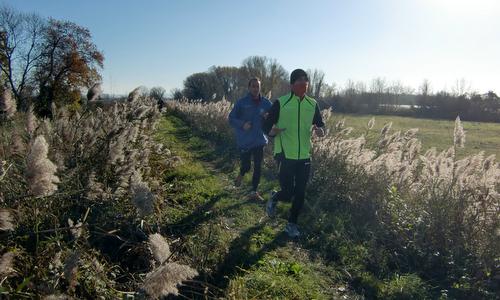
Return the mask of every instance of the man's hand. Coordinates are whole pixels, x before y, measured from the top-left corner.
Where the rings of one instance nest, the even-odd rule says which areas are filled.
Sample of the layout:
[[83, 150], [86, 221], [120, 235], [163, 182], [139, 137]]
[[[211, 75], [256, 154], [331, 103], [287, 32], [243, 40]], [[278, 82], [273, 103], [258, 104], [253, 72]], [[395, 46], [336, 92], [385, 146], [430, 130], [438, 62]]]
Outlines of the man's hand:
[[286, 130], [286, 128], [283, 128], [273, 127], [270, 131], [268, 135], [272, 137], [276, 136], [282, 132]]
[[244, 123], [243, 128], [245, 131], [249, 130], [251, 127], [251, 123], [252, 122], [248, 121]]
[[320, 127], [314, 126], [314, 132], [317, 137], [324, 137], [325, 135], [325, 133], [322, 127]]

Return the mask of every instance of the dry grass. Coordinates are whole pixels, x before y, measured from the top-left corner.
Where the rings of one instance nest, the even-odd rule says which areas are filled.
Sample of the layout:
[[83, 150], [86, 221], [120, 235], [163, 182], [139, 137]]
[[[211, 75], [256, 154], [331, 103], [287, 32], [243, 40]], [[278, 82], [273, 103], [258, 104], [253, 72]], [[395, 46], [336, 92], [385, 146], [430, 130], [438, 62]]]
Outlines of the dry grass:
[[[126, 293], [145, 294], [143, 287], [156, 283], [155, 295], [177, 293], [177, 287], [182, 281], [197, 274], [195, 270], [181, 264], [170, 262], [157, 270], [150, 262], [155, 258], [164, 262], [170, 255], [166, 238], [155, 239], [152, 254], [143, 238], [144, 232], [159, 237], [156, 213], [166, 206], [162, 200], [163, 187], [158, 183], [161, 172], [175, 164], [176, 158], [152, 138], [160, 114], [155, 101], [135, 92], [133, 101], [116, 102], [107, 106], [95, 101], [78, 111], [70, 111], [63, 107], [52, 106], [53, 119], [38, 119], [31, 109], [26, 113], [16, 112], [0, 122], [0, 231], [0, 251], [3, 255], [0, 264], [0, 278], [2, 294], [11, 297], [61, 297], [108, 298], [122, 297]], [[129, 257], [129, 253], [143, 253], [139, 258]], [[20, 289], [19, 284], [24, 280], [31, 283]], [[157, 168], [154, 173], [150, 168], [153, 163]], [[185, 272], [176, 275], [177, 269]]]

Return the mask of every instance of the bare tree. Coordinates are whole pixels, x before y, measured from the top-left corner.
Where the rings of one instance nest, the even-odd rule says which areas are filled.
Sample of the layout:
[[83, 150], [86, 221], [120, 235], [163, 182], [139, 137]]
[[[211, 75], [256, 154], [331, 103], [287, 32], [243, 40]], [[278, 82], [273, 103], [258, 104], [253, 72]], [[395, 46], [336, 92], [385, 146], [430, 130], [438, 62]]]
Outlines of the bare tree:
[[389, 93], [397, 96], [403, 94], [405, 90], [405, 88], [401, 82], [400, 80], [392, 82], [390, 85], [389, 84], [386, 90]]
[[380, 77], [378, 77], [373, 79], [370, 86], [370, 90], [371, 96], [369, 99], [368, 104], [368, 108], [370, 111], [374, 111], [378, 110], [380, 105], [384, 102], [384, 98], [387, 94], [387, 84], [385, 79]]
[[370, 88], [370, 92], [372, 93], [381, 95], [385, 93], [387, 88], [387, 84], [385, 79], [380, 77], [377, 77], [372, 80]]
[[157, 101], [159, 103], [164, 101], [165, 99], [166, 90], [162, 87], [158, 86], [150, 89], [149, 96], [153, 99]]
[[367, 92], [367, 88], [366, 84], [362, 81], [357, 81], [355, 84], [355, 89], [359, 94], [363, 94]]
[[456, 86], [452, 87], [452, 94], [455, 96], [464, 96], [471, 93], [471, 83], [466, 81], [464, 78], [462, 78], [456, 80], [455, 85]]
[[276, 59], [271, 59], [264, 56], [251, 56], [244, 60], [241, 67], [247, 78], [258, 76], [261, 80], [262, 90], [265, 94], [272, 90], [272, 94], [279, 95], [289, 90], [288, 79], [288, 72], [278, 63]]
[[277, 95], [287, 92], [289, 88], [288, 83], [288, 74], [286, 70], [278, 63], [276, 59], [269, 59], [267, 66], [267, 86], [264, 87], [266, 92], [273, 92]]
[[260, 78], [262, 81], [266, 76], [266, 70], [267, 58], [263, 56], [251, 56], [247, 58], [242, 62], [242, 67], [246, 72], [247, 77], [251, 77], [255, 76]]
[[309, 93], [311, 93], [313, 97], [317, 99], [320, 97], [322, 89], [324, 85], [324, 80], [325, 74], [323, 71], [316, 69], [312, 70], [308, 70], [307, 73], [309, 74], [310, 82], [309, 89]]
[[426, 79], [425, 78], [419, 88], [419, 91], [422, 96], [427, 96], [431, 94], [431, 84], [429, 80]]
[[28, 84], [33, 84], [33, 69], [41, 58], [43, 33], [46, 23], [42, 18], [35, 14], [26, 14], [20, 13], [7, 6], [1, 6], [0, 11], [0, 71], [6, 78], [8, 84], [20, 108], [24, 110], [27, 108], [26, 99], [23, 98]]
[[239, 97], [244, 94], [247, 89], [247, 85], [249, 78], [247, 78], [242, 70], [237, 67], [214, 66], [208, 71], [214, 75], [215, 83], [215, 91], [219, 96], [219, 98], [225, 97], [227, 99], [235, 101]]
[[325, 83], [323, 87], [319, 98], [324, 98], [326, 99], [331, 98], [338, 94], [338, 87], [336, 83], [334, 82], [330, 85]]
[[170, 96], [171, 98], [176, 100], [181, 99], [184, 97], [184, 96], [181, 89], [177, 88], [174, 88], [170, 90]]
[[353, 80], [349, 79], [348, 79], [346, 83], [344, 88], [343, 93], [346, 98], [351, 99], [358, 93], [355, 82]]

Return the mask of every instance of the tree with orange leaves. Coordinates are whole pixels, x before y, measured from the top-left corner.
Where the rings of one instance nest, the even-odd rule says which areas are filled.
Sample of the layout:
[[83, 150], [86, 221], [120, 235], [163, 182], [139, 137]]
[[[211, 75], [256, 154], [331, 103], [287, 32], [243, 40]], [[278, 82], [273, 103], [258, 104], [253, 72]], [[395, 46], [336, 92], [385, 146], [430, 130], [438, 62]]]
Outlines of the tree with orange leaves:
[[36, 76], [39, 87], [39, 94], [36, 106], [37, 110], [40, 115], [50, 116], [51, 112], [50, 108], [52, 103], [65, 104], [79, 104], [82, 89], [88, 88], [101, 79], [99, 71], [103, 66], [104, 57], [92, 41], [92, 37], [89, 30], [74, 23], [67, 21], [62, 21], [50, 19], [44, 33], [42, 56], [36, 69]]

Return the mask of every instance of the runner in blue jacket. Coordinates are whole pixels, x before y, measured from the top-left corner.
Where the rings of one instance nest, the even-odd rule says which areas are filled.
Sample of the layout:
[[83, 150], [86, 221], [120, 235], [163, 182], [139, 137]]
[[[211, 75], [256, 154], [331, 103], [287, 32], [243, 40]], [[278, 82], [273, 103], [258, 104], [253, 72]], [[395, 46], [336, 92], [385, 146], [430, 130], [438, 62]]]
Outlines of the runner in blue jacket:
[[271, 108], [272, 104], [269, 100], [260, 94], [261, 83], [259, 78], [255, 77], [249, 80], [248, 87], [249, 93], [245, 96], [237, 101], [229, 115], [229, 122], [235, 131], [237, 144], [240, 154], [240, 170], [239, 174], [235, 180], [235, 185], [240, 187], [243, 176], [251, 169], [251, 159], [253, 156], [254, 167], [252, 179], [252, 189], [250, 197], [256, 199], [263, 200], [257, 190], [260, 180], [263, 155], [263, 148], [268, 142], [267, 138], [262, 131], [262, 121], [267, 115], [267, 111]]

